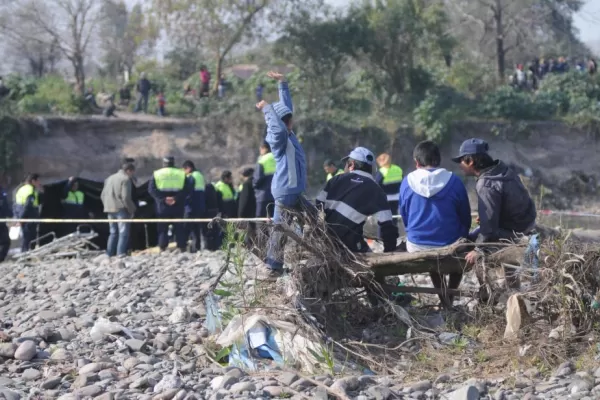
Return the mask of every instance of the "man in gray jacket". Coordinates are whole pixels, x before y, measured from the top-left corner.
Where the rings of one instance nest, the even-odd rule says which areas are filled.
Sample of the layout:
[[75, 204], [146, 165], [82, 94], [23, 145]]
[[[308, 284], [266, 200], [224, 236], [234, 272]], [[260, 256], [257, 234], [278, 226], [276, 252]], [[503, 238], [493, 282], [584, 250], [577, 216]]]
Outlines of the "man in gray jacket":
[[[458, 163], [465, 175], [477, 177], [476, 187], [478, 203], [479, 227], [469, 235], [478, 243], [491, 242], [497, 242], [501, 240], [512, 240], [523, 234], [527, 235], [535, 229], [536, 210], [535, 205], [527, 190], [516, 173], [500, 160], [495, 160], [488, 154], [489, 146], [487, 142], [476, 138], [467, 140], [461, 145], [458, 157], [453, 158], [454, 162]], [[469, 263], [474, 263], [476, 256], [476, 252], [470, 252], [466, 258]]]
[[[133, 188], [132, 179], [136, 169], [132, 163], [125, 163], [121, 170], [106, 179], [104, 185], [101, 195], [101, 199], [104, 206], [104, 212], [107, 213], [109, 221], [133, 218], [136, 208], [133, 198]], [[121, 257], [127, 255], [130, 227], [130, 223], [116, 222], [110, 222], [110, 233], [107, 245], [107, 255], [110, 257], [117, 255]]]

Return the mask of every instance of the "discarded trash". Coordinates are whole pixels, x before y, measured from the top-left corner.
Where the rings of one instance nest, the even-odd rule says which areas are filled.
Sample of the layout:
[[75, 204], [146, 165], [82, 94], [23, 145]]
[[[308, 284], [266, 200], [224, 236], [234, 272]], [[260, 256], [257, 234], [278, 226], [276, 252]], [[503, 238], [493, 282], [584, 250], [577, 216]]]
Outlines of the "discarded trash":
[[101, 253], [100, 248], [90, 240], [97, 238], [98, 234], [90, 228], [90, 232], [84, 232], [80, 231], [81, 225], [77, 231], [68, 235], [58, 238], [54, 232], [51, 232], [38, 238], [36, 241], [32, 241], [32, 244], [39, 243], [49, 238], [53, 238], [51, 242], [26, 252], [19, 253], [14, 256], [18, 261], [22, 261], [36, 259], [53, 259], [65, 257], [80, 257], [85, 255], [94, 256]]
[[528, 302], [522, 298], [519, 294], [514, 294], [508, 299], [507, 303], [506, 316], [507, 324], [504, 335], [504, 339], [514, 339], [518, 336], [518, 332], [523, 324], [525, 319], [529, 317], [529, 309]]
[[215, 342], [223, 347], [233, 346], [229, 359], [230, 365], [246, 368], [258, 369], [255, 358], [271, 359], [279, 365], [297, 365], [303, 370], [313, 374], [319, 361], [314, 354], [322, 354], [322, 347], [313, 340], [309, 340], [297, 333], [297, 327], [292, 323], [272, 320], [263, 315], [239, 316], [233, 318]]
[[12, 241], [16, 241], [17, 240], [21, 237], [22, 231], [20, 226], [12, 226], [9, 231], [9, 236]]
[[132, 332], [118, 323], [112, 322], [105, 318], [99, 317], [90, 331], [90, 335], [93, 340], [97, 342], [103, 340], [106, 335], [111, 334], [123, 333], [130, 338], [134, 339]]
[[452, 345], [460, 336], [458, 333], [444, 332], [438, 336], [438, 338], [442, 344], [448, 345]]

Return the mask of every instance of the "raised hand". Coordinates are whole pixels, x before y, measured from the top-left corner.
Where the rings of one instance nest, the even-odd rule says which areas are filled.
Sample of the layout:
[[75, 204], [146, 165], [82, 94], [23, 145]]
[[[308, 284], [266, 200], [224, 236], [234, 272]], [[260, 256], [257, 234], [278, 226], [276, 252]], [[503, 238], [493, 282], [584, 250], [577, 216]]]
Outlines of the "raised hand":
[[256, 108], [259, 110], [262, 110], [268, 103], [265, 101], [264, 100], [260, 101], [260, 102], [256, 104]]
[[271, 78], [281, 82], [285, 80], [285, 76], [284, 75], [273, 71], [269, 71], [267, 74], [267, 76]]

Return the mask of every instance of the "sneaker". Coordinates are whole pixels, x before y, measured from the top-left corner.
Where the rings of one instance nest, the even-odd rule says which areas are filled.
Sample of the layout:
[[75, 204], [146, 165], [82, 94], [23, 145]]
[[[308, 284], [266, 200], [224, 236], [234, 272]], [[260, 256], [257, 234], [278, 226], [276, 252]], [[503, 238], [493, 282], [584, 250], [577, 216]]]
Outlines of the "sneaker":
[[256, 279], [259, 281], [275, 281], [279, 278], [283, 276], [284, 272], [281, 268], [276, 270], [265, 267], [260, 269], [257, 273]]

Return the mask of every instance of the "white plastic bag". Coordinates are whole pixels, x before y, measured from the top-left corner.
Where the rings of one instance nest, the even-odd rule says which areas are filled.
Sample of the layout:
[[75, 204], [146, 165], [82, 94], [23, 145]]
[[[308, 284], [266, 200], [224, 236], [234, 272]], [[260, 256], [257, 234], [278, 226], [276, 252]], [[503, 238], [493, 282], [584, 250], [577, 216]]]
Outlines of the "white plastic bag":
[[19, 226], [12, 226], [9, 231], [9, 236], [12, 241], [16, 241], [17, 240], [21, 237], [22, 233], [21, 227]]

